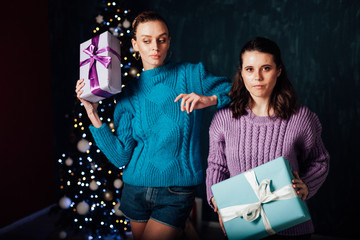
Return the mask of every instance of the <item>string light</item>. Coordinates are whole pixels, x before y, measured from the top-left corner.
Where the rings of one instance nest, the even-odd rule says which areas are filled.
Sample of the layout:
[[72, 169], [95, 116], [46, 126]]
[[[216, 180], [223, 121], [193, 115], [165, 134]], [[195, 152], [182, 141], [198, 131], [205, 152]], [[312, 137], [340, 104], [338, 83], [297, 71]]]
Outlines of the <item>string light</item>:
[[[94, 226], [96, 229], [91, 232], [87, 239], [103, 239], [102, 234], [107, 231], [111, 233], [125, 231], [129, 230], [128, 223], [123, 216], [118, 217], [115, 209], [120, 197], [121, 189], [114, 189], [112, 177], [121, 178], [123, 167], [115, 168], [106, 164], [102, 159], [104, 156], [101, 151], [92, 140], [92, 136], [89, 132], [89, 120], [83, 109], [84, 104], [80, 102], [81, 112], [75, 113], [76, 117], [72, 118], [72, 124], [75, 134], [70, 136], [71, 141], [76, 143], [82, 139], [88, 140], [84, 144], [85, 148], [79, 148], [73, 153], [61, 154], [62, 157], [57, 160], [61, 168], [65, 168], [60, 179], [60, 188], [64, 193], [68, 193], [71, 200], [69, 211], [72, 212], [74, 221], [79, 229], [85, 229]], [[131, 24], [127, 16], [130, 10], [120, 9], [116, 1], [106, 1], [104, 11], [98, 15], [96, 21], [99, 24], [91, 30], [95, 34], [101, 31], [108, 30], [114, 34], [119, 40], [121, 47], [129, 40], [123, 37], [130, 37], [130, 30]], [[136, 69], [137, 60], [130, 56], [134, 55], [133, 49], [130, 47], [127, 52], [121, 52], [122, 58], [121, 62], [122, 74], [124, 78], [122, 85], [124, 89], [127, 79], [138, 77], [139, 75], [129, 71], [133, 64]], [[99, 102], [99, 110], [100, 120], [108, 123], [112, 132], [115, 132], [114, 125], [112, 121], [113, 110], [116, 103], [115, 97], [110, 103], [107, 99]], [[81, 215], [76, 208], [79, 203], [85, 201], [89, 207], [86, 214], [86, 217]], [[95, 181], [98, 188], [92, 188], [91, 181]], [[108, 182], [103, 178], [109, 178]], [[94, 221], [91, 225], [87, 223]], [[116, 224], [123, 224], [119, 226]], [[103, 217], [99, 216], [100, 213]]]

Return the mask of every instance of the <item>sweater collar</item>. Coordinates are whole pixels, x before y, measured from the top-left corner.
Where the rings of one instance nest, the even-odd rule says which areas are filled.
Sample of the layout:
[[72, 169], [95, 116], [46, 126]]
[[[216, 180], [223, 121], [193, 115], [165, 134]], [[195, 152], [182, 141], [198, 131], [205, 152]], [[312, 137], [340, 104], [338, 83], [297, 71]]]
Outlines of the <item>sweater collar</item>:
[[142, 72], [140, 76], [140, 78], [145, 80], [147, 81], [152, 78], [158, 75], [160, 75], [167, 71], [173, 64], [174, 63], [168, 62], [170, 63], [165, 63], [165, 64], [159, 67], [152, 69], [147, 70]]
[[253, 122], [253, 123], [260, 124], [264, 124], [275, 123], [273, 122], [277, 119], [274, 114], [270, 117], [266, 116], [258, 116], [253, 113], [248, 107], [246, 110], [248, 114], [246, 115], [246, 119], [247, 119]]

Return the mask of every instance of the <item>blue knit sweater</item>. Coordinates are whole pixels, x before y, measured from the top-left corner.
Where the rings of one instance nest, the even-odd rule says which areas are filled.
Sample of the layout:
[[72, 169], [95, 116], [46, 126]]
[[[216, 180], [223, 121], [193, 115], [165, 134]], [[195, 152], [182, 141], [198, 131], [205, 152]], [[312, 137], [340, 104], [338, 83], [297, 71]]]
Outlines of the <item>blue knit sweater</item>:
[[205, 178], [200, 156], [200, 137], [202, 110], [195, 110], [189, 114], [180, 110], [181, 101], [173, 102], [180, 93], [195, 93], [208, 96], [217, 95], [218, 101], [217, 107], [222, 108], [231, 102], [228, 95], [232, 82], [227, 78], [214, 76], [206, 71], [202, 63], [197, 64], [183, 63], [179, 64], [169, 63], [160, 67], [142, 72], [140, 78], [127, 85], [119, 95], [114, 113], [115, 135], [105, 123], [98, 129], [90, 125], [90, 130], [98, 147], [116, 167], [125, 167], [123, 171], [123, 179], [125, 183], [140, 186], [152, 187], [185, 186], [199, 185]]

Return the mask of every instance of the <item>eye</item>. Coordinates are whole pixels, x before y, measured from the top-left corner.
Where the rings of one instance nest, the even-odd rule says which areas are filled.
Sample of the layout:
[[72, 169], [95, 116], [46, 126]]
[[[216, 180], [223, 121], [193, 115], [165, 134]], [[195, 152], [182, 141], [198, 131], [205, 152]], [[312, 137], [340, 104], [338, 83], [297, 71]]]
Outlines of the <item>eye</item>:
[[272, 68], [268, 66], [264, 66], [266, 67], [263, 67], [263, 71], [270, 71], [271, 69]]
[[166, 38], [162, 38], [158, 40], [160, 43], [164, 43], [168, 40]]
[[245, 71], [250, 72], [254, 71], [253, 70], [253, 68], [251, 67], [247, 67], [246, 66]]
[[150, 42], [151, 41], [147, 39], [143, 39], [143, 41], [145, 44], [149, 44]]

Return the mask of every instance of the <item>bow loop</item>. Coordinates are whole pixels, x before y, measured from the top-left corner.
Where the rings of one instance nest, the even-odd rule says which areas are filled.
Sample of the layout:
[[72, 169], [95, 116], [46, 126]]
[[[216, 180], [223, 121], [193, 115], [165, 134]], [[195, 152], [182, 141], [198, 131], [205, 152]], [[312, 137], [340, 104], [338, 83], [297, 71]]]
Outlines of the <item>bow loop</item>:
[[87, 48], [82, 51], [88, 55], [89, 55], [91, 64], [94, 64], [96, 60], [97, 61], [99, 62], [106, 68], [108, 68], [111, 62], [112, 58], [108, 56], [102, 56], [97, 54], [101, 53], [106, 51], [102, 49], [101, 50], [97, 50], [97, 46], [93, 45], [95, 44], [90, 44]]
[[243, 211], [242, 216], [246, 221], [251, 222], [255, 220], [260, 216], [261, 204], [260, 202], [252, 204], [251, 204]]
[[264, 179], [260, 184], [258, 187], [258, 190], [260, 203], [266, 203], [272, 201], [273, 201], [276, 196], [272, 193], [270, 188], [271, 180], [269, 179]]
[[96, 53], [97, 46], [95, 46], [95, 45], [91, 43], [87, 48], [82, 51], [91, 57], [93, 57]]

